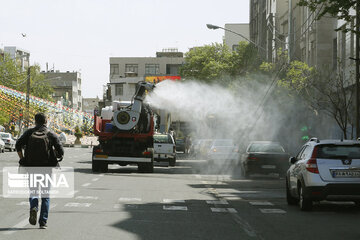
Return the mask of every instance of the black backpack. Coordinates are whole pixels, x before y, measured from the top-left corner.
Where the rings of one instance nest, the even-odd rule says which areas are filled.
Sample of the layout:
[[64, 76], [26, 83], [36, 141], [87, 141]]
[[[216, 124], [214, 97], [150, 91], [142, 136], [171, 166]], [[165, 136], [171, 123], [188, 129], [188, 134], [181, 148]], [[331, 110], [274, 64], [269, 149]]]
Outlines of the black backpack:
[[26, 156], [25, 154], [27, 164], [31, 166], [49, 166], [53, 164], [51, 164], [52, 156], [51, 152], [52, 148], [49, 137], [48, 136], [49, 130], [47, 129], [43, 131], [36, 130], [31, 134], [28, 140], [26, 147]]

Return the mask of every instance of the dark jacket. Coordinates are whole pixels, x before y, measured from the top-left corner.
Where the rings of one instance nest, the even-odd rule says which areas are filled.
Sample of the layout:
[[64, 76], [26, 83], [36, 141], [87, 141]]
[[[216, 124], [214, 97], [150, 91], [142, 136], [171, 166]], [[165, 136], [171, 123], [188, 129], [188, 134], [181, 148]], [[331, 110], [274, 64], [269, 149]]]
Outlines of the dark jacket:
[[[49, 152], [51, 153], [49, 164], [45, 166], [56, 166], [57, 164], [57, 157], [61, 157], [64, 155], [64, 151], [62, 146], [57, 136], [54, 132], [50, 131], [48, 132], [48, 136], [50, 143], [51, 150], [54, 146], [56, 152], [56, 156], [54, 151]], [[48, 128], [44, 125], [40, 125], [42, 126], [37, 126], [26, 131], [24, 133], [17, 141], [15, 146], [17, 151], [21, 151], [25, 146], [25, 160], [27, 155], [26, 149], [26, 146], [30, 137], [34, 131], [44, 131]]]

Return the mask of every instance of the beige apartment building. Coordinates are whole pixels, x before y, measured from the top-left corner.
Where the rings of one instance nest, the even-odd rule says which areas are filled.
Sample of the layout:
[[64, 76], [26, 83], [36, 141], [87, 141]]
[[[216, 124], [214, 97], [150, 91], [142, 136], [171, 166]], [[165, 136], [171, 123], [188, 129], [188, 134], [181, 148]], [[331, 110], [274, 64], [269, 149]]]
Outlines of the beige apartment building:
[[289, 56], [291, 60], [298, 60], [306, 62], [309, 66], [323, 67], [327, 67], [331, 68], [336, 66], [337, 58], [337, 33], [335, 30], [337, 26], [337, 18], [325, 17], [320, 20], [316, 20], [317, 12], [313, 13], [306, 7], [301, 7], [297, 5], [300, 0], [250, 0], [250, 38], [260, 46], [266, 49], [266, 51], [259, 50], [263, 58], [269, 61], [276, 61], [278, 49], [285, 49], [289, 51]]

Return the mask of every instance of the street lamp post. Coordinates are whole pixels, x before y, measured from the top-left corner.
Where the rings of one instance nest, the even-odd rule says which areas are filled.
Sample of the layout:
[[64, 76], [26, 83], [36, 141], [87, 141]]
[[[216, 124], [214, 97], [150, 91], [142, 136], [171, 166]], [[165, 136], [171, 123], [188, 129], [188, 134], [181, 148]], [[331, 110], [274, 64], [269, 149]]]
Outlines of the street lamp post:
[[266, 52], [266, 49], [261, 46], [260, 46], [253, 41], [249, 39], [243, 35], [234, 31], [233, 31], [229, 29], [214, 25], [210, 24], [206, 24], [207, 28], [210, 29], [214, 30], [218, 29], [222, 29], [226, 31], [230, 32], [243, 38], [247, 41], [251, 43], [258, 48]]

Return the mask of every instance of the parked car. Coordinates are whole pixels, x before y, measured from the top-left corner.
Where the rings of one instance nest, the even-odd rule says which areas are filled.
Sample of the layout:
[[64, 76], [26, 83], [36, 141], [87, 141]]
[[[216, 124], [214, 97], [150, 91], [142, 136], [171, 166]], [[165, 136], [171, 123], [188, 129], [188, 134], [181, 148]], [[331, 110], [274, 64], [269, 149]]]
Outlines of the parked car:
[[262, 174], [276, 173], [280, 175], [280, 176], [284, 176], [288, 167], [289, 154], [285, 152], [284, 148], [278, 142], [266, 141], [254, 141], [249, 144], [247, 148], [245, 153], [241, 157], [240, 162], [244, 178], [250, 175], [255, 173]]
[[0, 135], [1, 137], [5, 143], [5, 149], [8, 149], [10, 151], [15, 151], [15, 146], [16, 142], [13, 137], [11, 133], [1, 132], [0, 131]]
[[350, 140], [320, 140], [313, 138], [303, 145], [296, 157], [292, 157], [288, 160], [291, 164], [287, 172], [286, 179], [286, 189], [287, 201], [289, 205], [299, 204], [301, 210], [311, 210], [313, 201], [330, 200], [353, 201], [360, 208], [360, 141]]
[[182, 138], [176, 138], [176, 151], [183, 152], [185, 153], [185, 140]]
[[238, 148], [234, 143], [232, 139], [213, 139], [215, 140], [211, 141], [211, 145], [209, 150], [207, 154], [207, 159], [213, 162], [217, 162], [225, 160], [228, 161], [232, 161], [234, 162], [238, 160], [239, 156]]
[[176, 164], [176, 149], [175, 142], [171, 134], [155, 134], [154, 137], [154, 160], [159, 162], [162, 161], [168, 161], [170, 166], [175, 166]]
[[0, 135], [0, 152], [3, 153], [5, 152], [5, 143], [2, 139]]

